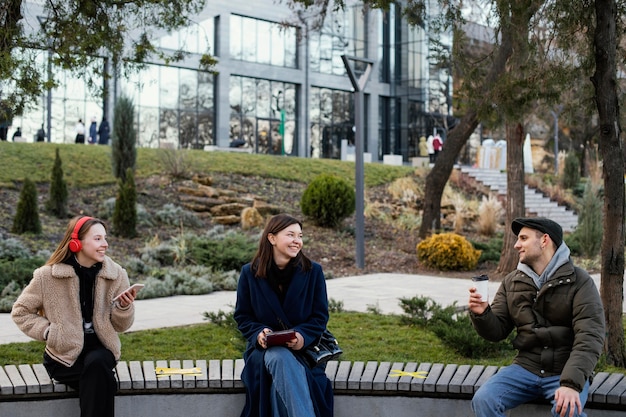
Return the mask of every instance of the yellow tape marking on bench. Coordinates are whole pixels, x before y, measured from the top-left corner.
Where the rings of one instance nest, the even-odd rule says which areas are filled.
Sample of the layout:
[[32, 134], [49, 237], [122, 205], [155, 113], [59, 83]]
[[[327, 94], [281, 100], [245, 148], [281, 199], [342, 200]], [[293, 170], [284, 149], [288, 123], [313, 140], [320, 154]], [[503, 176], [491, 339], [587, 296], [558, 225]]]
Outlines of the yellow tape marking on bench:
[[428, 375], [428, 372], [424, 371], [406, 372], [407, 371], [395, 370], [391, 370], [388, 376], [390, 377], [411, 376], [415, 378], [425, 379]]
[[156, 367], [155, 370], [157, 377], [162, 377], [174, 375], [184, 375], [201, 376], [202, 372], [201, 368], [197, 367], [193, 368], [174, 368]]

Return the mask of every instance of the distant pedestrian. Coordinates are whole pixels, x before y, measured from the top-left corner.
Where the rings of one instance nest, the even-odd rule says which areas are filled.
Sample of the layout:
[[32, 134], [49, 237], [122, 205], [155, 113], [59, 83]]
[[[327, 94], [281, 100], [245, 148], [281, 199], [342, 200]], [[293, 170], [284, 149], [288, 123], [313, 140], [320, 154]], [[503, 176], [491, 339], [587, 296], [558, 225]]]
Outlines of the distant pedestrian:
[[84, 144], [85, 142], [85, 127], [81, 119], [80, 118], [75, 127], [76, 134], [75, 143], [78, 144]]
[[429, 155], [428, 150], [428, 146], [427, 141], [425, 136], [421, 136], [420, 138], [419, 147], [419, 156], [422, 157], [426, 157]]
[[107, 117], [103, 117], [98, 130], [99, 139], [98, 140], [98, 144], [103, 145], [108, 145], [110, 130], [109, 124], [106, 118]]
[[439, 134], [436, 134], [433, 139], [434, 158], [433, 162], [437, 160], [438, 155], [441, 151], [443, 146], [443, 142]]
[[[22, 128], [18, 127], [17, 128], [12, 137], [12, 138], [14, 142], [19, 141], [21, 141], [22, 133], [21, 129]], [[17, 141], [16, 139], [17, 137]]]
[[97, 126], [96, 117], [92, 117], [91, 122], [89, 129], [89, 144], [96, 144], [97, 142]]
[[36, 136], [36, 141], [39, 142], [44, 142], [46, 137], [46, 135], [43, 124], [42, 124], [40, 129], [37, 131]]
[[433, 142], [434, 141], [434, 137], [433, 135], [429, 135], [426, 144], [427, 142], [427, 150], [430, 164], [435, 162], [435, 154]]

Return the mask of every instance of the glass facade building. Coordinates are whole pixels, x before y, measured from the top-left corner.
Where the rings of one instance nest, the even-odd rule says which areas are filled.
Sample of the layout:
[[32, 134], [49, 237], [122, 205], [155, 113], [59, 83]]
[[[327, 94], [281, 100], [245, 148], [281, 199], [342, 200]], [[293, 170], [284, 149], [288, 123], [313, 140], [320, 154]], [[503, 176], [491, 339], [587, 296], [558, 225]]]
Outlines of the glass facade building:
[[[340, 158], [342, 142], [353, 145], [355, 138], [354, 96], [341, 55], [369, 59], [375, 65], [365, 89], [364, 148], [376, 162], [386, 154], [402, 155], [405, 162], [418, 154], [419, 137], [431, 134], [436, 130], [445, 134], [444, 122], [451, 113], [452, 80], [449, 72], [428, 58], [433, 46], [428, 36], [428, 27], [410, 27], [392, 5], [389, 11], [365, 10], [356, 3], [342, 11], [330, 12], [320, 28], [313, 28], [311, 21], [298, 15], [285, 5], [269, 0], [250, 2], [212, 0], [188, 28], [160, 35], [159, 46], [166, 50], [184, 49], [188, 54], [184, 61], [170, 64], [150, 63], [138, 73], [119, 75], [107, 84], [109, 92], [108, 102], [91, 95], [83, 80], [58, 72], [60, 86], [52, 90], [49, 110], [45, 97], [30, 110], [12, 123], [31, 137], [50, 113], [52, 143], [74, 143], [74, 125], [81, 118], [87, 126], [93, 117], [100, 121], [104, 115], [112, 123], [115, 98], [124, 95], [132, 98], [136, 111], [138, 145], [144, 147], [206, 149], [210, 147], [227, 147], [235, 140], [258, 153], [320, 158]], [[218, 59], [215, 73], [197, 71], [200, 55], [206, 51]], [[41, 51], [41, 64], [45, 65], [47, 52]], [[439, 37], [438, 42], [450, 44], [447, 39]]]

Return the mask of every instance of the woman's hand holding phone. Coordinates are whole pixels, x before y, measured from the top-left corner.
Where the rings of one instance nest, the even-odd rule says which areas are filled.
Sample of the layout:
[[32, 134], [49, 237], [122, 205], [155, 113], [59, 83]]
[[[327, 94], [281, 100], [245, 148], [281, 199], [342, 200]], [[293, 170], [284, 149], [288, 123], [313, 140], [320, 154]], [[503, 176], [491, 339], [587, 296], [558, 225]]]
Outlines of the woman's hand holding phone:
[[134, 284], [121, 293], [116, 296], [113, 300], [113, 302], [119, 302], [120, 307], [124, 308], [131, 304], [134, 300], [137, 292], [145, 286], [144, 284]]

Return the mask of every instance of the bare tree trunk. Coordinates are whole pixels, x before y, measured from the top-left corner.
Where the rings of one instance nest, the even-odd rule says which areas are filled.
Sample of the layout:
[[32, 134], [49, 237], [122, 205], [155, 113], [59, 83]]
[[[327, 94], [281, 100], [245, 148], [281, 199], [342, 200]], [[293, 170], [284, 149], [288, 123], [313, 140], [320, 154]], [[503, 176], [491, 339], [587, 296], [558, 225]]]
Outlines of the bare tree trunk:
[[480, 98], [461, 119], [457, 126], [451, 130], [434, 166], [426, 178], [424, 203], [421, 226], [419, 232], [419, 238], [426, 238], [432, 231], [440, 228], [440, 216], [441, 200], [445, 186], [451, 174], [456, 159], [465, 144], [478, 125], [479, 121], [477, 109], [487, 104], [491, 104], [490, 92], [500, 77], [505, 71], [507, 61], [512, 54], [511, 33], [502, 33], [503, 40], [496, 54], [483, 83], [484, 94]]
[[506, 224], [502, 253], [497, 270], [498, 274], [504, 275], [516, 268], [518, 261], [518, 255], [514, 248], [516, 238], [508, 227], [516, 217], [524, 216], [525, 212], [524, 174], [523, 151], [524, 131], [521, 123], [515, 124], [507, 124], [506, 128], [507, 144], [507, 203], [505, 209], [505, 226]]
[[594, 39], [596, 69], [592, 79], [596, 92], [596, 102], [598, 110], [600, 130], [599, 146], [603, 161], [604, 192], [603, 235], [601, 253], [601, 297], [604, 305], [607, 328], [607, 337], [605, 343], [605, 352], [609, 363], [623, 368], [626, 363], [622, 314], [624, 271], [624, 229], [625, 205], [623, 144], [620, 138], [619, 105], [616, 90], [616, 54], [618, 42], [616, 33], [617, 9], [615, 0], [595, 0], [596, 24]]
[[451, 174], [455, 161], [464, 145], [472, 133], [478, 125], [478, 120], [476, 112], [472, 110], [467, 113], [453, 130], [449, 134], [442, 150], [438, 156], [435, 164], [426, 178], [425, 187], [425, 195], [422, 219], [419, 235], [423, 238], [427, 237], [431, 230], [438, 230], [440, 227], [440, 210], [442, 194], [446, 184]]

